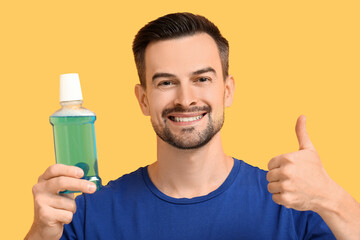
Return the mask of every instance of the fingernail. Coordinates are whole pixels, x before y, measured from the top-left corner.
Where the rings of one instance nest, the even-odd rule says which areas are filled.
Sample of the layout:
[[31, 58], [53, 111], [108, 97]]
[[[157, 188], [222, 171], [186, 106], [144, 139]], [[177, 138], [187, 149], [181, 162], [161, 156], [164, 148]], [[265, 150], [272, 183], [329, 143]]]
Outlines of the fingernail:
[[77, 178], [78, 177], [82, 177], [83, 175], [83, 170], [79, 169], [76, 171]]
[[88, 188], [90, 192], [94, 192], [96, 190], [96, 186], [94, 184], [90, 184], [89, 183]]

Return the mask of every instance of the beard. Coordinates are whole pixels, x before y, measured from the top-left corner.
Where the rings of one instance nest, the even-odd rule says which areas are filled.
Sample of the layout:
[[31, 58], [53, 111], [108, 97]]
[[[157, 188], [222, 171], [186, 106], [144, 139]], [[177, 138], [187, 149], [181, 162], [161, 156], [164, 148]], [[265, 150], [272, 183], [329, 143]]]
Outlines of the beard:
[[[170, 109], [166, 109], [162, 112], [163, 122], [163, 127], [155, 124], [151, 118], [151, 123], [155, 132], [160, 139], [169, 144], [177, 148], [182, 149], [196, 149], [200, 148], [208, 143], [221, 129], [224, 123], [224, 112], [219, 119], [214, 120], [212, 116], [212, 110], [210, 106], [206, 106], [202, 107], [195, 107], [187, 109], [183, 109], [182, 107], [177, 107]], [[181, 129], [179, 134], [174, 134], [170, 129], [168, 125], [168, 121], [172, 121], [166, 117], [167, 115], [173, 112], [200, 112], [202, 111], [206, 111], [206, 115], [202, 117], [208, 120], [206, 128], [202, 130], [198, 130], [194, 127], [184, 127]]]

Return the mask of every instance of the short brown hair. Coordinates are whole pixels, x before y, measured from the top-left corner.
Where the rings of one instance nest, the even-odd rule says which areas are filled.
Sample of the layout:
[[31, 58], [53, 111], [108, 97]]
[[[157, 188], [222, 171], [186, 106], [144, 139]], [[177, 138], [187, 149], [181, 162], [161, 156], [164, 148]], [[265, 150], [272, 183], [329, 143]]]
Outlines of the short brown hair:
[[210, 21], [204, 17], [199, 15], [194, 15], [193, 13], [184, 13], [174, 13], [163, 16], [146, 24], [143, 28], [141, 28], [135, 37], [132, 48], [133, 50], [135, 61], [141, 85], [146, 89], [145, 68], [145, 50], [150, 42], [164, 40], [173, 39], [185, 36], [190, 36], [199, 33], [207, 33], [213, 38], [217, 45], [219, 50], [224, 80], [228, 76], [229, 60], [229, 46], [228, 42], [221, 34], [218, 28]]

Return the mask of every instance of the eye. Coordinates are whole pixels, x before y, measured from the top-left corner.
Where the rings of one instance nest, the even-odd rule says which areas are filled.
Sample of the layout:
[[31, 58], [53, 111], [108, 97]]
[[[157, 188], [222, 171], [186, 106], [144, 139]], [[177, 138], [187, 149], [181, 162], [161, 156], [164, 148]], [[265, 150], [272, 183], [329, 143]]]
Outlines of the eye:
[[210, 79], [206, 77], [201, 77], [196, 80], [200, 82], [205, 82], [210, 81]]
[[168, 86], [172, 84], [172, 82], [170, 81], [163, 81], [159, 83], [158, 86]]

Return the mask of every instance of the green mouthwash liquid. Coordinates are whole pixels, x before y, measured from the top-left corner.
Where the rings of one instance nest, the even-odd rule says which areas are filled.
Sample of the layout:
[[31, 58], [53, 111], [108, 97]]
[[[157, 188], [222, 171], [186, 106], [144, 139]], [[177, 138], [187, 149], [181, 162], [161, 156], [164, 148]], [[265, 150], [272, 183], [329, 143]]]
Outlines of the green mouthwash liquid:
[[100, 189], [101, 182], [98, 173], [97, 155], [96, 148], [94, 124], [97, 116], [56, 116], [50, 117], [50, 121], [53, 126], [53, 130], [55, 149], [56, 162], [58, 163], [80, 167], [84, 172], [84, 179], [94, 182]]

